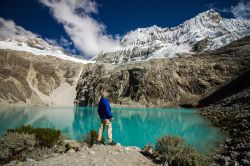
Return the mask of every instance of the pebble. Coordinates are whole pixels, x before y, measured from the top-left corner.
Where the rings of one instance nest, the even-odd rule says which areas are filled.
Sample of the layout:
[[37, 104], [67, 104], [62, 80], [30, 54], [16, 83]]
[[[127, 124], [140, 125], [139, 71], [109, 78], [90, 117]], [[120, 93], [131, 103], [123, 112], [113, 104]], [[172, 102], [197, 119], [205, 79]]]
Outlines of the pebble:
[[132, 150], [128, 147], [125, 147], [125, 150]]
[[249, 150], [246, 154], [247, 159], [250, 160], [250, 152]]
[[97, 154], [92, 150], [91, 149], [88, 153], [92, 155], [93, 155]]
[[111, 154], [116, 155], [120, 154], [117, 152], [112, 152]]
[[119, 152], [122, 152], [122, 149], [118, 149]]
[[25, 160], [27, 160], [27, 161], [31, 162], [35, 162], [35, 160], [29, 158]]
[[50, 156], [57, 156], [58, 154], [59, 153], [55, 153]]
[[239, 166], [239, 163], [237, 161], [233, 161], [230, 165], [231, 166]]
[[75, 150], [74, 149], [70, 149], [65, 153], [70, 154], [71, 154], [75, 153]]
[[241, 162], [242, 165], [246, 165], [249, 166], [250, 165], [250, 161], [246, 159], [242, 159]]
[[228, 157], [222, 156], [220, 159], [220, 164], [223, 166], [228, 166], [230, 162], [231, 158], [230, 160], [230, 157]]
[[89, 148], [85, 145], [82, 147], [81, 147], [80, 151], [85, 151]]

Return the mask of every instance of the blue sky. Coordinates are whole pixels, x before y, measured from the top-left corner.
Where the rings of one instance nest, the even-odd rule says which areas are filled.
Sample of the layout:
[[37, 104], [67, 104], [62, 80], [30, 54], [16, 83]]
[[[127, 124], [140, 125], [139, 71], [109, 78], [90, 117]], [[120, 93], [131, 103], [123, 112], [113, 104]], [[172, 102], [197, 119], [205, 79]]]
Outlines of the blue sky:
[[[220, 12], [222, 16], [227, 18], [240, 17], [249, 18], [249, 9], [250, 1], [246, 0], [172, 0], [174, 1], [166, 0], [98, 0], [94, 1], [86, 0], [71, 0], [69, 4], [67, 0], [60, 0], [64, 3], [56, 3], [59, 1], [39, 0], [0, 0], [0, 17], [1, 17], [7, 20], [13, 20], [15, 24], [21, 26], [25, 29], [39, 35], [43, 38], [56, 40], [59, 45], [64, 47], [77, 54], [93, 56], [104, 48], [115, 47], [119, 41], [119, 40], [125, 33], [140, 27], [148, 27], [154, 25], [162, 27], [170, 27], [175, 26], [195, 16], [199, 13], [207, 10], [213, 8]], [[67, 9], [74, 9], [75, 12], [71, 13], [67, 12]], [[82, 17], [82, 19], [78, 19], [78, 17]]]

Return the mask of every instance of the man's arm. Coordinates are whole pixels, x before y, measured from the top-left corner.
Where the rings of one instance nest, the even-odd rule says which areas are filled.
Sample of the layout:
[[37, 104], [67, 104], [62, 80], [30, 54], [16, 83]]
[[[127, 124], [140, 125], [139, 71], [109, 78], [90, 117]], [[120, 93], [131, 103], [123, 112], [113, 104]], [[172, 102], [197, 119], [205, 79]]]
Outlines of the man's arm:
[[113, 118], [113, 116], [111, 110], [110, 104], [108, 100], [106, 100], [105, 104], [105, 108], [108, 118], [107, 116], [108, 119]]

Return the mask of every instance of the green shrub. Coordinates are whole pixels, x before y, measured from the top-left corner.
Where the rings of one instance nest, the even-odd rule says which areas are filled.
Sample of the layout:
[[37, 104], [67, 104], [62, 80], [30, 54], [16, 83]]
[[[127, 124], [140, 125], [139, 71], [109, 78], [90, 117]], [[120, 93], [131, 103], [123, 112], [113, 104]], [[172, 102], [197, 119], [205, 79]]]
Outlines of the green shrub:
[[[97, 142], [98, 135], [97, 131], [93, 130], [90, 131], [90, 132], [83, 137], [82, 142], [86, 143], [88, 146], [92, 147], [94, 143], [95, 145]], [[105, 144], [105, 140], [102, 136], [101, 143], [104, 144]]]
[[23, 133], [28, 134], [34, 134], [37, 141], [37, 145], [39, 146], [46, 147], [51, 147], [56, 144], [58, 144], [62, 142], [61, 137], [62, 136], [60, 130], [58, 130], [47, 128], [33, 128], [33, 127], [29, 125], [27, 126], [22, 126], [19, 128], [13, 129], [9, 129], [8, 128], [7, 133], [19, 133], [19, 134]]
[[194, 149], [190, 146], [184, 143], [184, 139], [177, 137], [168, 136], [164, 136], [157, 140], [157, 142], [155, 148], [155, 152], [160, 159], [160, 161], [166, 165], [173, 166], [198, 166], [202, 165], [203, 166], [210, 165], [209, 160], [209, 159], [202, 154], [199, 153]]
[[0, 138], [0, 165], [7, 163], [12, 160], [21, 160], [25, 159], [26, 154], [31, 151], [34, 150], [35, 142], [36, 142], [35, 137], [34, 135], [26, 134], [11, 133], [7, 133], [7, 134]]
[[3, 165], [8, 163], [13, 160], [25, 161], [28, 157], [29, 158], [37, 160], [43, 159], [44, 156], [50, 155], [54, 152], [52, 148], [42, 147], [37, 147], [35, 146], [37, 141], [34, 134], [27, 134], [14, 132], [10, 132], [1, 137], [0, 140], [0, 165]]

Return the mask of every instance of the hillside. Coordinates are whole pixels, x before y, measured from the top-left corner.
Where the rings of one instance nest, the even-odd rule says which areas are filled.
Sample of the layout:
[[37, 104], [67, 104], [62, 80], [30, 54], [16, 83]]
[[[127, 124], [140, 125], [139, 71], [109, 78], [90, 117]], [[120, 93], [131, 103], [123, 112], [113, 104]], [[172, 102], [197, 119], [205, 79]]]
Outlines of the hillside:
[[76, 93], [75, 88], [78, 77], [81, 71], [81, 66], [82, 64], [57, 58], [52, 56], [36, 56], [31, 53], [19, 51], [9, 50], [0, 50], [0, 104], [18, 104], [41, 105], [72, 105], [75, 98]]
[[179, 58], [155, 60], [126, 64], [117, 65], [107, 64], [92, 64], [84, 65], [83, 70], [77, 85], [77, 98], [81, 101], [81, 105], [93, 105], [97, 104], [100, 94], [100, 90], [104, 88], [110, 91], [111, 96], [109, 96], [112, 103], [131, 106], [162, 107], [169, 107], [183, 105], [196, 105], [200, 99], [208, 95], [238, 75], [243, 71], [249, 69], [250, 59], [250, 37], [246, 37], [214, 51], [209, 51], [198, 54], [184, 56]]

